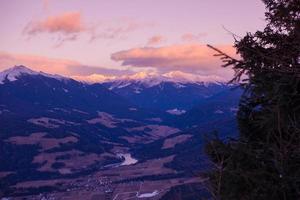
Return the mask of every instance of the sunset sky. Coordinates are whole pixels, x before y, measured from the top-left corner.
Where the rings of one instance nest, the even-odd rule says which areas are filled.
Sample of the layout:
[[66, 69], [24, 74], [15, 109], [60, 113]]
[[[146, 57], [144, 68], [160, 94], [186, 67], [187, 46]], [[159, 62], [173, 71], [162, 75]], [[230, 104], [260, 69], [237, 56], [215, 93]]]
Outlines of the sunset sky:
[[88, 76], [94, 74], [112, 75], [117, 76], [142, 71], [151, 71], [157, 73], [166, 73], [177, 71], [202, 75], [215, 75], [230, 78], [232, 73], [229, 69], [220, 68], [220, 62], [212, 56], [213, 52], [204, 45], [212, 44], [234, 55], [234, 51], [231, 47], [234, 40], [227, 30], [231, 31], [238, 35], [243, 36], [247, 32], [253, 32], [258, 29], [262, 29], [264, 25], [264, 4], [259, 0], [140, 0], [0, 0], [0, 19], [1, 23], [0, 52], [0, 70], [22, 64], [37, 70], [69, 76]]

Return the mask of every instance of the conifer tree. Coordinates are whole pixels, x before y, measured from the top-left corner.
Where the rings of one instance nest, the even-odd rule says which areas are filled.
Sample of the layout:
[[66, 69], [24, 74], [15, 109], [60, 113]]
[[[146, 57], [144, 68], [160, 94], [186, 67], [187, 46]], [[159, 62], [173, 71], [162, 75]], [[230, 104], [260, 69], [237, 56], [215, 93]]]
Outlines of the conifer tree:
[[248, 33], [242, 38], [235, 41], [235, 47], [241, 58], [238, 60], [213, 47], [224, 62], [224, 67], [232, 67], [235, 71], [233, 82], [237, 82], [245, 89], [240, 102], [237, 116], [239, 131], [239, 137], [225, 142], [217, 138], [212, 139], [206, 146], [206, 151], [215, 165], [213, 171], [209, 174], [210, 180], [210, 186], [214, 199], [227, 200], [261, 200], [270, 199], [275, 200], [300, 199], [300, 0], [263, 0], [266, 7], [265, 15], [267, 24], [263, 31], [258, 31], [254, 33]]

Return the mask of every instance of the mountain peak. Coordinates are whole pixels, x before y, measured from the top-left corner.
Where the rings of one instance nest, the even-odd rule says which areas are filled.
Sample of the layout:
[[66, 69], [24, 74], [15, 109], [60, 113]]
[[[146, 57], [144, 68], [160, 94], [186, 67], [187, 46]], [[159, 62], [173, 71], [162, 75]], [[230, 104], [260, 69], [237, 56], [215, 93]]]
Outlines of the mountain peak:
[[31, 74], [36, 72], [30, 69], [25, 66], [21, 65], [17, 65], [13, 67], [3, 71], [2, 73], [5, 72], [8, 74], [15, 73], [20, 73]]
[[27, 67], [22, 65], [18, 65], [11, 68], [5, 70], [1, 72], [0, 73], [0, 84], [3, 84], [5, 80], [12, 81], [16, 81], [18, 77], [22, 76], [23, 75], [41, 75], [47, 77], [54, 78], [59, 80], [66, 79], [65, 77], [57, 75], [53, 75], [42, 72], [40, 72], [34, 71]]
[[179, 71], [173, 71], [166, 73], [162, 74], [158, 74], [154, 72], [139, 72], [135, 74], [131, 75], [124, 76], [114, 80], [107, 81], [113, 83], [109, 89], [126, 87], [132, 84], [135, 84], [142, 85], [145, 87], [152, 87], [160, 84], [166, 82], [177, 84], [180, 88], [180, 84], [183, 84], [192, 83], [204, 85], [215, 84], [223, 84], [227, 82], [224, 78], [214, 75], [210, 75], [204, 76], [196, 74], [187, 73]]
[[28, 72], [28, 70], [32, 71], [32, 70], [23, 65], [17, 65], [9, 69], [16, 70], [27, 70]]

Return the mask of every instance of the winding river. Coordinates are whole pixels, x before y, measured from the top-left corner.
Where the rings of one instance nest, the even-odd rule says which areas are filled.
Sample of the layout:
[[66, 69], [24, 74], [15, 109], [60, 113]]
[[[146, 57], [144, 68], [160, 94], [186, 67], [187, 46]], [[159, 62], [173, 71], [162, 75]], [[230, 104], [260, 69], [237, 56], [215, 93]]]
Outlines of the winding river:
[[132, 157], [130, 153], [120, 153], [118, 154], [117, 155], [117, 156], [124, 159], [124, 160], [123, 162], [119, 164], [119, 166], [123, 166], [132, 165], [138, 162], [138, 160], [137, 160]]

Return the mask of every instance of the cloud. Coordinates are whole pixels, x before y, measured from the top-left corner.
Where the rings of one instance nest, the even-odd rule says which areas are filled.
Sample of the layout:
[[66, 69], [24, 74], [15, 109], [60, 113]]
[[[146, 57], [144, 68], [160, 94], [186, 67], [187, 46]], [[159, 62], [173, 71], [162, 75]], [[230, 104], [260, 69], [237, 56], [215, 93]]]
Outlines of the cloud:
[[3, 70], [12, 67], [16, 65], [24, 65], [36, 71], [42, 71], [47, 73], [64, 75], [65, 76], [88, 76], [93, 74], [114, 75], [120, 75], [127, 74], [133, 72], [126, 70], [120, 70], [104, 68], [99, 66], [90, 66], [84, 65], [79, 62], [72, 60], [64, 59], [50, 58], [43, 56], [32, 55], [24, 54], [14, 54], [0, 51], [0, 70]]
[[[49, 16], [45, 19], [37, 20], [32, 21], [27, 24], [22, 33], [30, 37], [31, 38], [38, 35], [45, 33], [50, 34], [54, 34], [56, 42], [55, 48], [60, 46], [67, 41], [73, 41], [77, 40], [80, 33], [84, 33], [91, 34], [92, 27], [88, 27], [83, 21], [82, 16], [80, 12], [66, 12], [58, 15], [53, 16]], [[47, 6], [47, 1], [45, 1]]]
[[[42, 34], [51, 34], [55, 36], [56, 43], [55, 47], [59, 47], [67, 41], [76, 41], [82, 34], [86, 34], [90, 38], [90, 42], [99, 39], [104, 39], [108, 40], [115, 39], [122, 39], [126, 38], [128, 33], [147, 27], [153, 26], [155, 24], [151, 23], [142, 22], [128, 18], [121, 18], [113, 20], [103, 21], [87, 22], [83, 20], [83, 16], [80, 12], [74, 11], [76, 12], [67, 12], [52, 16], [48, 16], [47, 18], [43, 19], [30, 21], [25, 27], [22, 34], [29, 36], [29, 38]], [[45, 0], [43, 5], [47, 5], [49, 2]]]
[[199, 42], [201, 38], [205, 37], [206, 35], [206, 33], [192, 34], [194, 33], [186, 33], [181, 36], [181, 40], [184, 42]]
[[[111, 55], [111, 59], [115, 61], [120, 61], [123, 66], [144, 67], [150, 67], [155, 68], [160, 71], [170, 71], [177, 70], [187, 72], [192, 72], [201, 74], [206, 75], [217, 74], [221, 75], [232, 76], [232, 70], [227, 68], [225, 69], [220, 67], [222, 63], [219, 59], [213, 56], [216, 53], [205, 45], [195, 44], [185, 44], [183, 45], [174, 45], [156, 48], [152, 47], [136, 48], [117, 52]], [[231, 55], [235, 56], [235, 51], [233, 47], [229, 45], [218, 45], [217, 48], [221, 49]]]
[[79, 62], [73, 60], [61, 59], [50, 58], [42, 56], [21, 54], [14, 54], [0, 51], [0, 71], [12, 67], [16, 65], [24, 65], [36, 71], [41, 71], [52, 74], [58, 74], [72, 78], [78, 80], [92, 83], [120, 79], [140, 80], [146, 78], [153, 77], [153, 78], [157, 77], [162, 80], [166, 79], [166, 80], [170, 79], [180, 81], [182, 82], [187, 81], [205, 81], [203, 82], [212, 81], [224, 81], [229, 79], [222, 74], [224, 76], [212, 75], [201, 75], [194, 72], [188, 73], [183, 71], [175, 70], [166, 72], [162, 72], [155, 70], [145, 70], [140, 68], [142, 71], [122, 70], [105, 68], [101, 67], [91, 66], [84, 65]]
[[68, 66], [67, 69], [68, 70], [70, 74], [74, 75], [91, 76], [89, 75], [99, 74], [107, 76], [120, 76], [124, 75], [131, 74], [133, 71], [129, 69], [117, 69], [107, 68], [99, 66], [91, 66], [80, 64], [75, 67], [73, 66]]
[[24, 31], [26, 34], [30, 35], [34, 35], [42, 33], [57, 33], [65, 35], [72, 35], [77, 34], [86, 30], [86, 28], [82, 20], [82, 17], [80, 12], [67, 12], [59, 15], [54, 16], [50, 16], [43, 20], [35, 21], [31, 21], [26, 27]]
[[130, 33], [147, 27], [151, 27], [155, 25], [152, 23], [138, 21], [130, 18], [119, 18], [114, 20], [104, 21], [98, 24], [98, 26], [93, 28], [92, 32], [91, 41], [98, 39], [123, 39], [127, 37], [128, 33]]
[[164, 36], [160, 35], [154, 35], [156, 36], [152, 36], [151, 39], [150, 37], [147, 43], [147, 45], [151, 46], [154, 45], [158, 45], [166, 41], [166, 38]]
[[108, 26], [103, 24], [103, 25], [100, 30], [98, 29], [96, 33], [92, 35], [91, 40], [92, 41], [96, 39], [119, 39], [123, 37], [125, 33], [133, 32], [134, 31], [138, 29], [139, 29], [139, 25], [134, 23], [126, 23], [115, 26]]
[[49, 4], [50, 4], [49, 0], [42, 0], [43, 8], [44, 10], [48, 10], [49, 8]]

